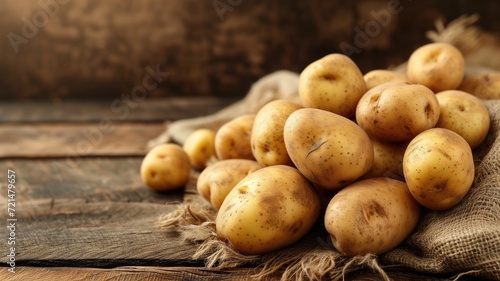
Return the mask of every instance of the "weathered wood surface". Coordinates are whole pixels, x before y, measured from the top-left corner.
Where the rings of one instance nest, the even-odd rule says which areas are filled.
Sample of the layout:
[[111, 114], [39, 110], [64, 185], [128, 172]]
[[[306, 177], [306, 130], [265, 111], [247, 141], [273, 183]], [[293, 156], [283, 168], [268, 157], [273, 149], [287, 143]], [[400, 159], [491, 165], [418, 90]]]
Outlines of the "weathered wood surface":
[[[181, 267], [135, 266], [127, 266], [112, 268], [86, 268], [64, 267], [26, 267], [24, 266], [19, 268], [15, 275], [0, 272], [0, 280], [19, 281], [32, 280], [43, 281], [66, 280], [78, 281], [97, 280], [129, 281], [144, 280], [154, 281], [173, 280], [187, 280], [220, 281], [237, 281], [256, 280], [251, 276], [256, 273], [256, 268], [246, 268], [228, 269], [220, 270], [194, 266], [189, 267], [185, 266]], [[397, 281], [438, 281], [443, 279], [431, 276], [400, 272], [393, 272], [389, 271], [389, 276]], [[383, 280], [378, 274], [371, 272], [359, 272], [346, 275], [344, 281], [378, 281]], [[262, 280], [280, 280], [280, 271]]]
[[175, 120], [203, 115], [212, 113], [226, 105], [235, 102], [238, 98], [226, 98], [206, 97], [188, 98], [184, 97], [137, 100], [129, 97], [128, 99], [122, 98], [111, 100], [63, 100], [65, 101], [35, 100], [20, 101], [14, 100], [3, 100], [0, 104], [0, 123], [18, 123], [71, 122], [97, 122], [97, 123], [109, 121], [118, 122], [124, 121], [137, 122], [162, 122], [168, 120]]
[[[388, 0], [323, 1], [319, 0], [267, 1], [201, 1], [195, 0], [173, 1], [149, 0], [126, 2], [120, 0], [48, 1], [2, 1], [0, 5], [1, 26], [0, 59], [0, 98], [33, 98], [104, 97], [119, 98], [121, 93], [130, 94], [135, 87], [144, 85], [143, 79], [156, 67], [166, 74], [147, 83], [159, 83], [148, 95], [157, 96], [190, 95], [195, 96], [220, 95], [229, 96], [243, 94], [256, 79], [277, 69], [299, 71], [311, 62], [329, 53], [342, 51], [341, 44], [348, 44], [358, 49], [352, 56], [364, 71], [402, 63], [414, 48], [426, 42], [425, 32], [434, 28], [434, 20], [444, 18], [447, 22], [464, 14], [480, 13], [480, 26], [494, 32], [500, 32], [498, 21], [500, 7], [497, 0], [469, 1], [441, 0], [400, 1]], [[373, 16], [385, 12], [385, 16]]]
[[[180, 202], [194, 202], [202, 200], [196, 193], [194, 179], [182, 190], [165, 193], [157, 193], [146, 187], [140, 180], [139, 170], [142, 159], [141, 152], [131, 157], [129, 152], [137, 148], [137, 143], [123, 141], [123, 149], [111, 157], [103, 150], [97, 150], [94, 154], [83, 157], [74, 151], [58, 158], [46, 157], [43, 151], [58, 151], [62, 143], [81, 140], [74, 133], [87, 126], [99, 125], [98, 110], [87, 112], [96, 122], [65, 122], [64, 118], [54, 123], [35, 123], [29, 110], [22, 110], [17, 113], [16, 127], [7, 122], [0, 126], [0, 132], [6, 133], [5, 128], [23, 131], [26, 135], [31, 130], [30, 142], [0, 138], [0, 151], [4, 158], [0, 159], [1, 185], [5, 185], [5, 174], [8, 169], [16, 171], [16, 274], [7, 272], [6, 255], [2, 244], [0, 280], [251, 280], [255, 268], [250, 266], [231, 270], [204, 269], [202, 260], [192, 260], [196, 246], [182, 242], [178, 233], [167, 231], [158, 227], [157, 221], [160, 216], [176, 209]], [[127, 133], [137, 133], [135, 141], [145, 144], [151, 135], [137, 132], [137, 125], [157, 130], [164, 120], [144, 123], [126, 122], [117, 121], [113, 123], [122, 130], [121, 137]], [[395, 280], [442, 280], [442, 278], [403, 271], [399, 269], [389, 269], [389, 275]], [[380, 280], [380, 276], [370, 271], [362, 271], [347, 275], [347, 280]], [[6, 220], [6, 192], [1, 192], [0, 197], [0, 218]], [[50, 142], [48, 137], [41, 133], [45, 131], [57, 130], [58, 142]], [[113, 143], [121, 141], [116, 134], [113, 138], [102, 140], [106, 148], [113, 149]], [[72, 107], [62, 108], [58, 114], [62, 117], [71, 114]], [[171, 103], [172, 109], [185, 103], [172, 99], [163, 103]], [[6, 241], [8, 232], [0, 230], [0, 241]], [[211, 109], [216, 110], [227, 103], [221, 102], [218, 107], [214, 102]], [[9, 156], [7, 149], [16, 151], [16, 157]], [[279, 273], [268, 279], [277, 281]], [[41, 112], [51, 112], [47, 109], [37, 109]], [[23, 152], [32, 156], [21, 157]], [[194, 116], [200, 113], [189, 111]], [[105, 105], [95, 107], [105, 109]]]
[[0, 158], [9, 158], [20, 157], [29, 158], [52, 157], [80, 157], [96, 155], [97, 156], [123, 156], [144, 155], [147, 151], [147, 141], [156, 137], [166, 128], [164, 124], [158, 123], [151, 124], [147, 123], [114, 123], [111, 121], [103, 121], [98, 123], [88, 124], [18, 124], [12, 125], [0, 124], [0, 135], [5, 136], [4, 141], [0, 143]]

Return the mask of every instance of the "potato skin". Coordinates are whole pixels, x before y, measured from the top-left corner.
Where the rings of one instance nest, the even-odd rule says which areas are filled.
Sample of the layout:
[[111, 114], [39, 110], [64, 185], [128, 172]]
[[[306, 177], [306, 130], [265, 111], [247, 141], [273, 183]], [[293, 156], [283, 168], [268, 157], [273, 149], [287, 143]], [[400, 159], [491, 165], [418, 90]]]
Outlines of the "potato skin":
[[343, 116], [349, 118], [354, 115], [357, 102], [366, 91], [366, 86], [361, 72], [356, 64], [348, 56], [341, 54], [335, 53], [326, 56], [310, 64], [300, 73], [299, 80], [299, 95], [301, 102], [304, 106], [326, 110]]
[[405, 152], [408, 142], [398, 142], [400, 143], [380, 141], [375, 139], [371, 139], [373, 147], [374, 153], [374, 159], [372, 167], [367, 173], [363, 175], [360, 179], [365, 179], [379, 177], [386, 177], [395, 179], [400, 180], [404, 180], [402, 168], [402, 164], [403, 156]]
[[404, 182], [388, 178], [381, 177], [358, 181], [340, 190], [332, 199], [327, 207], [324, 220], [325, 226], [331, 237], [334, 247], [341, 253], [350, 257], [367, 253], [382, 254], [396, 247], [408, 237], [416, 226], [420, 218], [421, 207], [412, 196]]
[[215, 137], [215, 149], [217, 157], [221, 160], [230, 159], [244, 159], [255, 160], [255, 159], [252, 153], [250, 139], [253, 125], [256, 114], [245, 114], [230, 121], [221, 126], [217, 131]]
[[407, 76], [411, 82], [421, 84], [429, 88], [434, 92], [438, 92], [446, 90], [456, 89], [461, 83], [463, 79], [465, 71], [465, 61], [463, 55], [457, 48], [450, 44], [446, 43], [431, 43], [422, 46], [415, 50], [409, 57], [407, 67]]
[[278, 165], [291, 165], [293, 164], [288, 154], [284, 143], [283, 132], [284, 125], [290, 114], [304, 106], [287, 100], [275, 100], [266, 104], [257, 112], [251, 134], [251, 149], [256, 161], [265, 166]]
[[188, 136], [183, 145], [183, 148], [189, 157], [191, 162], [191, 166], [196, 169], [202, 170], [206, 167], [207, 163], [210, 159], [216, 155], [215, 150], [215, 132], [210, 129], [202, 128], [194, 131]]
[[320, 210], [319, 196], [314, 187], [295, 168], [284, 165], [275, 165], [260, 169], [250, 174], [237, 184], [226, 197], [216, 217], [216, 231], [219, 238], [229, 244], [237, 251], [243, 254], [263, 254], [291, 245], [304, 236], [312, 227], [318, 219]]
[[474, 75], [465, 79], [462, 83], [458, 88], [458, 90], [461, 90], [483, 99], [500, 99], [500, 72], [493, 72], [491, 73], [486, 73]]
[[259, 169], [263, 168], [264, 166], [253, 160], [241, 159], [228, 159], [219, 161], [205, 168], [200, 174], [197, 181], [197, 191], [203, 198], [210, 202], [214, 209], [219, 210], [223, 202], [227, 195], [234, 187], [240, 181], [245, 177]]
[[457, 205], [463, 198], [471, 187], [474, 177], [474, 164], [472, 151], [468, 143], [458, 134], [450, 130], [442, 128], [434, 128], [426, 131], [415, 137], [409, 144], [403, 158], [403, 171], [406, 182], [411, 193], [418, 202], [428, 209], [439, 211], [449, 209]]
[[361, 127], [372, 137], [382, 141], [397, 142], [409, 141], [421, 132], [435, 126], [439, 118], [440, 111], [438, 102], [433, 92], [425, 86], [400, 82], [388, 82], [380, 85], [369, 90], [360, 100], [356, 109], [356, 118], [357, 124]]
[[376, 69], [366, 73], [363, 77], [364, 78], [367, 89], [368, 90], [382, 84], [389, 82], [399, 81], [402, 82], [410, 82], [408, 78], [403, 74], [394, 71], [381, 69]]
[[140, 169], [141, 179], [147, 186], [157, 191], [169, 191], [183, 187], [188, 182], [191, 171], [190, 159], [182, 147], [176, 144], [161, 144], [154, 147], [147, 153], [142, 162]]
[[294, 164], [301, 173], [312, 182], [323, 188], [332, 190], [342, 188], [360, 177], [372, 167], [373, 159], [373, 147], [367, 134], [357, 125], [352, 121], [339, 115], [323, 110], [312, 108], [306, 108], [298, 110], [291, 114], [286, 122], [284, 130], [284, 139], [287, 150]]
[[440, 107], [440, 117], [435, 127], [439, 127], [449, 129], [457, 133], [465, 139], [473, 149], [480, 145], [483, 142], [487, 135], [490, 127], [490, 118], [489, 111], [480, 99], [468, 93], [457, 90], [448, 90], [436, 94]]

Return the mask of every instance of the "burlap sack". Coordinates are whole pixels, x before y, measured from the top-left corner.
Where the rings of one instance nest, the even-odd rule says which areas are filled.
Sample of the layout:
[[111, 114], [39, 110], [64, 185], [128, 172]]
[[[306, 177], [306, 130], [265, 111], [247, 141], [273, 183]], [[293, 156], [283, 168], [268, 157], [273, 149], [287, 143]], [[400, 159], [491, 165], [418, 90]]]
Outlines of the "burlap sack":
[[[216, 237], [214, 220], [216, 213], [209, 204], [201, 200], [180, 206], [177, 211], [163, 216], [159, 219], [159, 226], [170, 231], [176, 231], [189, 243], [195, 243], [198, 249], [192, 259], [204, 259], [207, 267], [236, 267], [244, 264], [254, 266], [260, 271], [255, 277], [264, 277], [279, 270], [283, 271], [282, 280], [337, 280], [345, 276], [348, 272], [368, 267], [378, 271], [384, 279], [389, 280], [384, 268], [393, 267], [425, 273], [444, 274], [458, 278], [465, 276], [474, 276], [483, 279], [500, 280], [500, 100], [484, 101], [491, 114], [491, 129], [485, 142], [474, 151], [476, 166], [475, 180], [470, 191], [460, 204], [451, 210], [438, 212], [424, 211], [420, 223], [408, 239], [398, 247], [381, 256], [369, 255], [347, 258], [335, 251], [321, 221], [312, 229], [308, 235], [292, 246], [265, 255], [247, 256], [237, 253]], [[457, 46], [467, 41], [456, 37], [462, 34], [467, 34], [475, 39], [486, 38], [473, 27], [469, 26], [475, 18], [460, 18], [447, 28], [442, 28], [428, 35], [435, 41], [449, 42]], [[484, 67], [480, 67], [473, 50], [468, 42], [466, 47], [471, 49], [463, 53], [472, 57], [473, 64], [480, 70], [500, 69], [490, 63]]]

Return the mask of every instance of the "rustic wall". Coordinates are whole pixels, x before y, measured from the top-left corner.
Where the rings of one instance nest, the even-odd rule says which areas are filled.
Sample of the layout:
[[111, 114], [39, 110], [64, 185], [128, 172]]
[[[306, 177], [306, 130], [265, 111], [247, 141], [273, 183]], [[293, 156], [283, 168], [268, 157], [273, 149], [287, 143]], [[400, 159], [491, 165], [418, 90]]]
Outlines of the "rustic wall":
[[319, 0], [267, 1], [221, 0], [150, 0], [134, 1], [112, 0], [103, 1], [95, 0], [80, 1], [70, 0], [32, 0], [22, 1], [0, 0], [0, 98], [79, 98], [92, 97], [115, 98], [147, 84], [148, 96], [162, 96], [243, 95], [253, 81], [274, 70], [285, 69], [299, 71], [312, 61], [328, 53], [347, 51], [363, 71], [401, 63], [415, 47], [426, 42], [425, 31], [432, 28], [435, 19], [442, 18], [448, 21], [461, 15], [476, 12], [481, 15], [480, 26], [487, 30], [500, 33], [500, 24], [496, 16], [500, 13], [500, 2], [495, 0], [475, 1], [389, 0], [323, 1]]

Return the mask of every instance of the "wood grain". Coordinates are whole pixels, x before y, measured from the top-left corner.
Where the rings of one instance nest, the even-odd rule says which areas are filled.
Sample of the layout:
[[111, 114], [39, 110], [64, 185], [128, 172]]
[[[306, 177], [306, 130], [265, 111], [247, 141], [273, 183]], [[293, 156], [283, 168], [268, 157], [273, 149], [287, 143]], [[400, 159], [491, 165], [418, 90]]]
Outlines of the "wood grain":
[[61, 122], [93, 122], [98, 123], [109, 120], [115, 122], [125, 122], [129, 121], [140, 122], [160, 122], [206, 115], [214, 112], [236, 101], [236, 98], [198, 97], [173, 97], [171, 98], [149, 98], [142, 101], [118, 99], [112, 100], [53, 100], [35, 100], [19, 101], [7, 100], [0, 102], [0, 122], [7, 123], [23, 123], [28, 122], [32, 123]]
[[[31, 202], [20, 202], [17, 214], [16, 251], [16, 260], [19, 265], [30, 264], [34, 261], [39, 265], [50, 266], [55, 264], [61, 266], [68, 266], [82, 262], [88, 267], [113, 267], [120, 264], [135, 265], [145, 265], [149, 263], [166, 266], [185, 264], [192, 262], [191, 257], [195, 249], [192, 245], [183, 243], [177, 233], [168, 232], [157, 226], [157, 219], [163, 214], [173, 211], [177, 206], [173, 204], [165, 204], [125, 202], [86, 202], [81, 197], [71, 200], [59, 200]], [[2, 262], [6, 262], [6, 257], [2, 256]], [[6, 241], [6, 236], [1, 238]]]
[[[17, 269], [15, 274], [0, 271], [0, 276], [1, 280], [17, 281], [32, 280], [42, 281], [65, 280], [79, 281], [96, 280], [130, 281], [141, 280], [157, 281], [164, 280], [187, 280], [220, 281], [243, 281], [256, 280], [251, 276], [256, 273], [256, 268], [252, 267], [248, 268], [245, 267], [233, 269], [226, 269], [220, 270], [194, 266], [189, 267], [185, 266], [176, 267], [138, 266], [128, 266], [104, 269], [97, 268], [55, 267], [47, 267], [43, 268], [22, 266]], [[427, 275], [419, 275], [408, 272], [404, 272], [388, 271], [388, 276], [395, 281], [443, 281], [448, 279]], [[366, 281], [378, 281], [383, 280], [379, 274], [368, 271], [359, 271], [347, 274], [344, 280], [347, 281], [361, 280]], [[281, 271], [267, 277], [262, 281], [276, 281], [281, 279]], [[460, 280], [474, 280], [464, 278]]]
[[[16, 189], [17, 198], [22, 206], [33, 203], [55, 200], [80, 200], [86, 202], [139, 202], [163, 204], [167, 203], [182, 202], [184, 189], [166, 193], [159, 193], [151, 190], [141, 181], [139, 173], [142, 157], [122, 157], [110, 158], [101, 157], [97, 158], [40, 159], [16, 159], [0, 160], [0, 172], [9, 169], [15, 171], [17, 176]], [[0, 198], [5, 199], [6, 193], [0, 193]], [[0, 204], [5, 204], [4, 199]]]
[[[15, 274], [0, 272], [0, 276], [1, 280], [37, 280], [42, 281], [65, 280], [81, 281], [94, 280], [132, 281], [139, 280], [159, 281], [162, 280], [185, 280], [228, 281], [232, 280], [237, 281], [255, 280], [250, 277], [255, 273], [255, 268], [243, 268], [224, 270], [207, 269], [202, 267], [144, 267], [128, 266], [109, 269], [77, 268], [70, 268], [66, 267], [54, 268], [20, 267]], [[264, 280], [280, 280], [279, 275], [274, 275]]]
[[0, 124], [0, 135], [4, 136], [0, 144], [0, 158], [27, 158], [74, 157], [79, 158], [89, 156], [128, 156], [135, 155], [142, 156], [147, 153], [147, 142], [156, 137], [167, 127], [162, 123], [119, 123], [110, 121], [98, 122], [100, 123], [70, 124], [65, 123], [49, 124]]
[[[272, 71], [282, 69], [299, 71], [313, 61], [329, 53], [342, 52], [341, 43], [358, 47], [352, 56], [364, 73], [369, 70], [403, 62], [413, 49], [426, 42], [425, 32], [434, 28], [435, 19], [443, 18], [448, 21], [464, 14], [480, 13], [481, 17], [480, 26], [499, 32], [498, 16], [500, 9], [497, 0], [469, 1], [442, 0], [400, 1], [383, 0], [325, 1], [316, 0], [270, 1], [199, 1], [195, 0], [173, 1], [146, 0], [130, 3], [119, 0], [89, 0], [85, 1], [56, 1], [57, 11], [50, 13], [50, 17], [43, 11], [47, 9], [37, 1], [4, 1], [0, 13], [2, 19], [0, 49], [2, 56], [0, 63], [0, 98], [86, 98], [119, 97], [122, 93], [130, 95], [134, 87], [141, 86], [148, 72], [146, 68], [159, 66], [162, 72], [170, 73], [148, 94], [152, 96], [190, 95], [195, 96], [222, 95], [229, 96], [243, 94], [255, 80]], [[382, 20], [374, 14], [378, 11], [386, 11], [390, 5], [404, 8], [388, 15], [390, 20]], [[39, 14], [47, 16], [47, 20], [41, 19]], [[34, 31], [29, 28], [26, 21], [30, 22]], [[373, 26], [378, 20], [382, 25]], [[371, 26], [375, 31], [367, 30]]]

